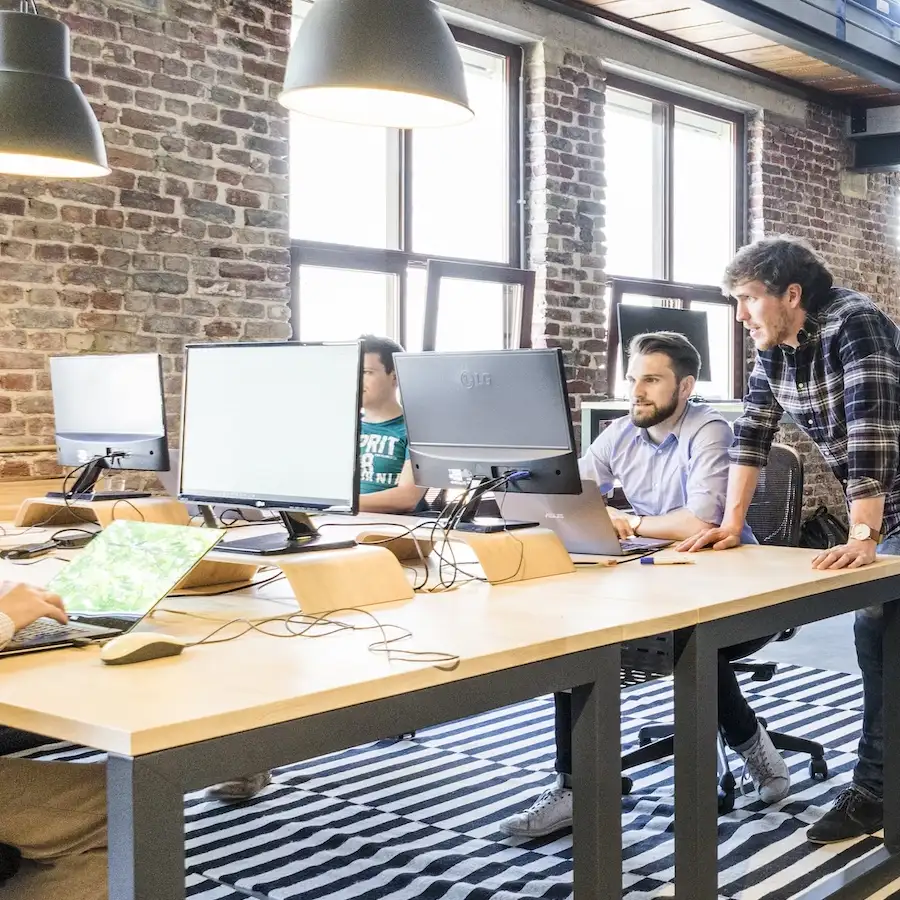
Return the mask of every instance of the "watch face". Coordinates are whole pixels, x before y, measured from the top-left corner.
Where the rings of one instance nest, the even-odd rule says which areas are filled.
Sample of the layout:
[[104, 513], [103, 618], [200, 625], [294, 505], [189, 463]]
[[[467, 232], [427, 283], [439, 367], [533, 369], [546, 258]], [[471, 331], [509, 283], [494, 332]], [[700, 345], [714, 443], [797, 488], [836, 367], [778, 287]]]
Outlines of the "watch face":
[[858, 540], [866, 540], [870, 538], [872, 534], [871, 527], [863, 523], [859, 523], [852, 526], [850, 533], [851, 537]]

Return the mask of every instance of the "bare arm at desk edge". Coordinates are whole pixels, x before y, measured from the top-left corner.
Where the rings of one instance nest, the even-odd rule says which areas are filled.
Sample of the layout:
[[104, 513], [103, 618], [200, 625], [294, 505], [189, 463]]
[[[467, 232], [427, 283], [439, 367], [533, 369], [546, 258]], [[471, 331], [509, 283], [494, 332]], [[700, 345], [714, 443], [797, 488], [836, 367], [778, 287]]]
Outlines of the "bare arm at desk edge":
[[692, 552], [711, 546], [716, 550], [723, 550], [739, 546], [741, 530], [758, 482], [760, 469], [754, 466], [732, 464], [729, 469], [729, 475], [724, 517], [720, 527], [710, 527], [697, 533], [680, 544], [677, 549], [681, 551]]

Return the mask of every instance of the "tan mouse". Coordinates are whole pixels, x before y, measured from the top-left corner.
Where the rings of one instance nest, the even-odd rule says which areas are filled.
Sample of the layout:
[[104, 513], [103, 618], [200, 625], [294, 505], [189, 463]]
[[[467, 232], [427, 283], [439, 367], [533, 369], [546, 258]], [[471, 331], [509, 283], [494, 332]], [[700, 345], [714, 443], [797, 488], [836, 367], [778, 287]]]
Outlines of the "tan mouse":
[[108, 665], [124, 665], [172, 656], [180, 655], [187, 644], [180, 639], [169, 635], [151, 632], [131, 632], [115, 638], [103, 645], [100, 652], [101, 661]]

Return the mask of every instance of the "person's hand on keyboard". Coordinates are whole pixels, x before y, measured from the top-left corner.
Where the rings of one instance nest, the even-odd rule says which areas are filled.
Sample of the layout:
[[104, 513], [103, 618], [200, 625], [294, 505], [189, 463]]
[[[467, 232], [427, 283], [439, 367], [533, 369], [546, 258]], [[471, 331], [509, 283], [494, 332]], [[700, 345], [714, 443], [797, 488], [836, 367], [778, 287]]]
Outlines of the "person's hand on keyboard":
[[25, 584], [3, 581], [0, 585], [0, 612], [4, 613], [12, 621], [15, 632], [46, 616], [64, 625], [69, 621], [60, 597], [41, 588]]

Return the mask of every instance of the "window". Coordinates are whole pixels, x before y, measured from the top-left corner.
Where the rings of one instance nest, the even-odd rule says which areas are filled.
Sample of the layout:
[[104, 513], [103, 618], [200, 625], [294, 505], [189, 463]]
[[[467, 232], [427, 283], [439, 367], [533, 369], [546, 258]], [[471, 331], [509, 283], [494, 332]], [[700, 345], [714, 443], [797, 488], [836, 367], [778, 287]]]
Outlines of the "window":
[[[718, 290], [722, 274], [744, 236], [745, 132], [743, 115], [646, 85], [610, 76], [606, 96], [604, 139], [607, 191], [606, 225], [607, 271], [611, 277], [608, 306], [612, 318], [618, 303], [682, 308], [706, 312], [710, 352], [710, 372], [702, 373], [697, 392], [710, 400], [739, 397], [743, 387], [742, 334], [733, 321], [733, 302]], [[614, 373], [615, 397], [628, 393], [614, 343], [617, 327], [610, 318], [610, 373]]]
[[[351, 339], [366, 331], [389, 334], [410, 349], [422, 348], [425, 325], [426, 276], [429, 260], [476, 263], [490, 271], [500, 268], [514, 271], [521, 265], [520, 92], [521, 49], [475, 33], [454, 29], [465, 67], [470, 102], [476, 115], [471, 123], [454, 128], [405, 131], [324, 122], [293, 114], [291, 119], [290, 210], [293, 273], [292, 314], [294, 337], [302, 340]], [[471, 339], [493, 346], [518, 345], [510, 315], [525, 308], [511, 284], [485, 283], [474, 277], [471, 282], [448, 280], [444, 286], [438, 325], [438, 346], [461, 346]], [[477, 333], [465, 323], [486, 311]]]

